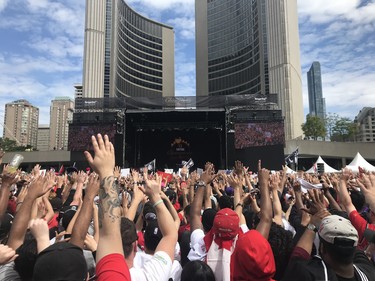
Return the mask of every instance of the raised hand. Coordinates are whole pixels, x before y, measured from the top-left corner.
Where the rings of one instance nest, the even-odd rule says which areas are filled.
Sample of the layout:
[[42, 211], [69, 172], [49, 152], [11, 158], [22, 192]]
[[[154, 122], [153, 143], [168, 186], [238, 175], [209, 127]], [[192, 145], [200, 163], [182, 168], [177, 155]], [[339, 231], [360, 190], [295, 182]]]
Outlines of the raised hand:
[[149, 197], [150, 200], [155, 201], [156, 201], [162, 197], [160, 197], [161, 191], [161, 178], [156, 173], [155, 177], [156, 175], [155, 179], [149, 179], [145, 178], [145, 191], [144, 189], [145, 194]]
[[205, 182], [205, 184], [209, 184], [213, 180], [215, 176], [214, 171], [214, 167], [212, 163], [208, 164], [206, 164], [206, 168], [204, 172], [203, 172], [201, 176], [201, 180]]
[[116, 166], [114, 169], [114, 176], [119, 179], [121, 175], [121, 167], [120, 166]]
[[31, 174], [34, 176], [32, 177], [36, 177], [39, 176], [41, 167], [39, 164], [36, 164], [33, 168], [31, 172]]
[[77, 175], [76, 180], [78, 184], [84, 184], [87, 179], [88, 175], [83, 171], [79, 171]]
[[7, 166], [4, 166], [3, 172], [1, 175], [2, 181], [1, 186], [3, 187], [7, 187], [9, 188], [19, 180], [19, 173], [17, 172], [12, 173], [8, 171], [8, 169], [9, 165], [5, 165]]
[[357, 178], [357, 183], [364, 195], [366, 199], [366, 201], [370, 206], [373, 211], [375, 206], [375, 175], [373, 174], [368, 174], [370, 175], [365, 174], [361, 174], [361, 176], [358, 180]]
[[104, 141], [101, 134], [98, 134], [97, 137], [93, 136], [91, 138], [93, 146], [94, 152], [94, 159], [88, 151], [85, 151], [84, 153], [87, 160], [92, 169], [99, 175], [100, 179], [104, 179], [104, 178], [109, 176], [113, 176], [113, 173], [115, 165], [115, 157], [114, 148], [107, 135], [104, 136]]
[[33, 199], [35, 199], [42, 196], [48, 192], [51, 188], [50, 183], [50, 181], [43, 176], [39, 176], [31, 182], [29, 188], [28, 186], [28, 191], [27, 196], [29, 196]]
[[242, 162], [238, 160], [236, 160], [235, 163], [234, 170], [235, 174], [239, 175], [237, 176], [242, 176], [244, 172], [244, 167]]
[[100, 184], [99, 177], [96, 173], [92, 173], [88, 176], [88, 180], [86, 190], [86, 195], [94, 197], [97, 195], [98, 195], [99, 189]]

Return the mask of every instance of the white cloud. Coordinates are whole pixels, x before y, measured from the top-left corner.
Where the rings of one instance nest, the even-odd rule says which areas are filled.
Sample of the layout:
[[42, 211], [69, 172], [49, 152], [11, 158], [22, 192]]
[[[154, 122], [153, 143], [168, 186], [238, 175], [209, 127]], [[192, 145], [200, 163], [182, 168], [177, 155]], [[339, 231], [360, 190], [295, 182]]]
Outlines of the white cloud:
[[151, 9], [166, 10], [171, 10], [177, 8], [179, 8], [179, 10], [185, 10], [186, 12], [186, 9], [182, 9], [183, 7], [185, 8], [194, 6], [194, 0], [156, 0], [158, 1], [152, 0], [128, 0], [129, 4], [140, 4], [146, 7], [150, 7]]
[[168, 24], [169, 24], [174, 27], [174, 28], [177, 32], [177, 33], [182, 39], [193, 40], [195, 39], [195, 19], [191, 17], [179, 17], [168, 20]]
[[9, 2], [9, 0], [0, 0], [0, 12], [2, 12], [7, 6]]

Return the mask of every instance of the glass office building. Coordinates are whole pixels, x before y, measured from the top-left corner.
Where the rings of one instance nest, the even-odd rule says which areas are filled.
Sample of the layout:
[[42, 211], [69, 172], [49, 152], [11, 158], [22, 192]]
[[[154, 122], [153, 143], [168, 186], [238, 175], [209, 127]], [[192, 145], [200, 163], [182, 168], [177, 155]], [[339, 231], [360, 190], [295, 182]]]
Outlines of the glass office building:
[[196, 22], [196, 71], [197, 96], [209, 95], [213, 96], [224, 95], [257, 94], [264, 95], [277, 94], [279, 106], [285, 118], [285, 131], [286, 139], [294, 139], [302, 136], [301, 125], [303, 121], [302, 86], [298, 29], [297, 0], [195, 0]]
[[326, 115], [325, 103], [325, 99], [323, 98], [322, 83], [321, 68], [320, 63], [316, 61], [311, 66], [307, 74], [308, 87], [309, 109], [309, 114], [313, 116], [317, 116], [324, 120]]
[[95, 98], [119, 96], [146, 97], [174, 96], [174, 33], [173, 28], [154, 21], [142, 16], [135, 11], [123, 0], [109, 0], [91, 1], [87, 0], [86, 5], [86, 20], [83, 89], [83, 98]]

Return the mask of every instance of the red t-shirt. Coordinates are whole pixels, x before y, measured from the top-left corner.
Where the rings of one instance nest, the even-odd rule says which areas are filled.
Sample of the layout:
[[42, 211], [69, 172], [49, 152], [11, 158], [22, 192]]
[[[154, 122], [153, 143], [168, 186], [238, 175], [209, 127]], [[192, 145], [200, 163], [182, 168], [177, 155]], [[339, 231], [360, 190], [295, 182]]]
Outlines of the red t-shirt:
[[96, 271], [97, 281], [131, 281], [130, 273], [125, 260], [124, 256], [116, 253], [117, 254], [109, 254], [102, 258], [96, 266]]
[[364, 231], [368, 228], [372, 230], [375, 230], [375, 225], [371, 224], [368, 224], [366, 220], [357, 212], [359, 211], [354, 210], [349, 214], [349, 218], [352, 224], [356, 229], [358, 233], [359, 238], [358, 240], [358, 244], [357, 248], [361, 250], [365, 250], [368, 244], [367, 240], [364, 237]]

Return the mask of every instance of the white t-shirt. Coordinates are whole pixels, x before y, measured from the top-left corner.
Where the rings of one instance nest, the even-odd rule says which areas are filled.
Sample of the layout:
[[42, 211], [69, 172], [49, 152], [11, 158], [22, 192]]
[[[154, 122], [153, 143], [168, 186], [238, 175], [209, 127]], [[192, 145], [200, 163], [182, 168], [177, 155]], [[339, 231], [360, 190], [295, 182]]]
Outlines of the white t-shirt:
[[[204, 233], [202, 229], [196, 229], [191, 233], [190, 246], [190, 250], [188, 256], [188, 260], [192, 261], [196, 260], [205, 261], [206, 256], [207, 254], [206, 247], [204, 241], [205, 234]], [[245, 233], [249, 231], [249, 230], [246, 224], [239, 225], [243, 233]]]
[[133, 262], [133, 266], [130, 270], [131, 280], [134, 281], [167, 281], [171, 278], [175, 281], [179, 281], [181, 276], [182, 268], [178, 261], [174, 261], [172, 265], [172, 261], [167, 253], [160, 251], [153, 255], [149, 255], [143, 252], [137, 252], [135, 258]]

